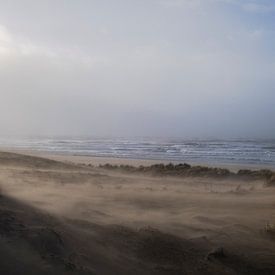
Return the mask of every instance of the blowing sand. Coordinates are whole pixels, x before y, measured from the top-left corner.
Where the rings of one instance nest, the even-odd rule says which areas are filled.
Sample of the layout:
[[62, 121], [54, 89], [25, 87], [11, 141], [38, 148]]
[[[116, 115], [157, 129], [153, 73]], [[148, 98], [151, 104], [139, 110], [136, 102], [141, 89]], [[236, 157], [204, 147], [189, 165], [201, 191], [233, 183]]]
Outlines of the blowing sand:
[[139, 173], [129, 173], [79, 165], [71, 163], [12, 153], [0, 153], [0, 186], [1, 190], [0, 205], [0, 274], [275, 274], [275, 230], [272, 225], [275, 221], [275, 187], [266, 187], [264, 180], [248, 180], [225, 178], [152, 176]]

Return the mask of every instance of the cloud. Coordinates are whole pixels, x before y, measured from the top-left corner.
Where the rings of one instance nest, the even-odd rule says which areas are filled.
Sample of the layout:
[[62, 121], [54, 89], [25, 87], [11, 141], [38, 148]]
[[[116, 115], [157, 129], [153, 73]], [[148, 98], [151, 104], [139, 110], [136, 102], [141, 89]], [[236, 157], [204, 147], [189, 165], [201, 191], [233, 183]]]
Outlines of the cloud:
[[[52, 61], [60, 64], [64, 63], [64, 66], [68, 66], [68, 62], [71, 63], [78, 63], [79, 65], [90, 66], [106, 62], [103, 56], [102, 59], [100, 57], [94, 56], [87, 54], [76, 47], [53, 46], [45, 44], [39, 43], [21, 35], [20, 36], [12, 33], [4, 25], [0, 25], [0, 59], [4, 57], [6, 61], [13, 58], [36, 58], [48, 59], [48, 63]], [[3, 61], [0, 65], [4, 66]]]
[[44, 46], [45, 47], [40, 47], [27, 39], [22, 40], [22, 38], [20, 38], [10, 32], [5, 26], [1, 25], [0, 26], [0, 55], [4, 56], [11, 55], [44, 55], [48, 57], [53, 56], [55, 56], [54, 52], [48, 48]]
[[246, 3], [242, 5], [243, 10], [248, 11], [246, 12], [259, 13], [267, 13], [274, 12], [275, 10], [275, 5], [265, 4], [261, 4], [252, 2], [250, 3]]
[[233, 5], [238, 7], [244, 11], [246, 12], [255, 13], [270, 13], [275, 11], [275, 6], [274, 4], [253, 2], [249, 0], [160, 0], [160, 2], [163, 6], [168, 7], [182, 7], [195, 9], [208, 6], [211, 5], [220, 4]]
[[1, 25], [0, 26], [0, 55], [6, 55], [10, 53], [12, 41], [12, 37], [10, 33], [8, 32], [7, 28]]
[[201, 4], [202, 3], [201, 0], [161, 0], [160, 2], [163, 6], [168, 7], [183, 7], [194, 8], [198, 8]]
[[3, 43], [10, 43], [12, 40], [11, 35], [8, 31], [7, 28], [1, 25], [0, 26], [0, 41], [1, 45]]
[[[275, 41], [270, 20], [260, 23], [253, 12], [243, 10], [242, 5], [253, 1], [221, 0], [165, 0], [137, 1], [129, 5], [124, 1], [118, 1], [118, 5], [107, 6], [101, 1], [69, 1], [65, 9], [60, 3], [52, 0], [48, 10], [42, 9], [36, 0], [22, 12], [15, 14], [12, 6], [9, 13], [0, 3], [0, 15], [3, 24], [0, 28], [0, 124], [1, 128], [23, 131], [34, 134], [40, 133], [95, 134], [133, 133], [143, 135], [165, 134], [194, 135], [204, 129], [201, 134], [219, 135], [223, 121], [230, 121], [231, 128], [226, 130], [233, 135], [247, 131], [249, 122], [261, 116], [260, 123], [268, 125], [266, 115], [275, 116], [273, 88], [275, 84], [274, 69], [275, 60], [274, 47]], [[234, 120], [242, 122], [242, 126], [234, 127]], [[169, 134], [163, 130], [164, 124], [169, 126]], [[37, 16], [43, 18], [35, 25]], [[207, 121], [211, 121], [211, 127], [207, 128]], [[52, 17], [53, 6], [55, 13]], [[138, 115], [141, 119], [134, 119]]]

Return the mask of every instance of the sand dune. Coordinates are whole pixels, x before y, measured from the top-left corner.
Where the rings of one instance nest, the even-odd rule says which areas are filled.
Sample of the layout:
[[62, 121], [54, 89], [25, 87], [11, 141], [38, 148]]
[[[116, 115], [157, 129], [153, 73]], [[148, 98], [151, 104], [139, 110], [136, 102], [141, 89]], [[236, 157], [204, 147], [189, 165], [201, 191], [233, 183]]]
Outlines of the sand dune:
[[77, 165], [57, 161], [11, 153], [0, 153], [0, 178], [1, 194], [0, 203], [0, 255], [3, 263], [0, 267], [0, 274], [275, 274], [275, 234], [272, 225], [275, 221], [275, 188], [265, 186], [265, 181], [259, 178], [249, 179], [224, 177], [220, 178], [210, 177], [198, 177], [152, 176], [147, 173], [130, 173], [124, 171]]

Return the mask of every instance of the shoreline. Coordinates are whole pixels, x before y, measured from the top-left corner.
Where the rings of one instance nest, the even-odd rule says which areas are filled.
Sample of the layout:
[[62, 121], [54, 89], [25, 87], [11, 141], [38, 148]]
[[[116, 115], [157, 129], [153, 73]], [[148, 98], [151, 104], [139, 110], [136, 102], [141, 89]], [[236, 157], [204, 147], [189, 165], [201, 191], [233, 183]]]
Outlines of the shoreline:
[[164, 160], [158, 159], [145, 159], [113, 157], [93, 156], [79, 155], [75, 155], [67, 153], [61, 154], [63, 153], [45, 151], [31, 150], [30, 149], [6, 148], [0, 147], [0, 152], [8, 152], [21, 154], [38, 157], [47, 158], [53, 160], [64, 162], [77, 164], [81, 164], [97, 166], [106, 164], [117, 165], [128, 165], [137, 167], [142, 165], [143, 166], [149, 166], [155, 164], [167, 164], [171, 163], [176, 164], [183, 163], [187, 163], [193, 166], [203, 166], [229, 169], [230, 171], [235, 172], [241, 169], [247, 169], [254, 170], [267, 169], [275, 172], [275, 166], [270, 164], [249, 164], [241, 163], [239, 164], [207, 162], [197, 161], [199, 162], [185, 160], [187, 161]]

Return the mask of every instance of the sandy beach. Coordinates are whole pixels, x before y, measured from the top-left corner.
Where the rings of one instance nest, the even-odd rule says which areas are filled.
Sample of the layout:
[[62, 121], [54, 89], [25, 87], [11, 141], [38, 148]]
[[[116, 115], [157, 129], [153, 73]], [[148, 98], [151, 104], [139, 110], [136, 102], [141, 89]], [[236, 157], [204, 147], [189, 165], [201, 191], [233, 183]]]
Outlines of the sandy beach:
[[0, 265], [0, 275], [275, 275], [275, 34], [275, 0], [194, 0], [108, 1], [0, 0]]
[[[171, 163], [177, 164], [182, 162], [180, 161], [175, 161], [159, 159], [146, 159], [111, 157], [106, 157], [86, 155], [81, 155], [65, 153], [64, 154], [51, 152], [47, 151], [33, 150], [19, 148], [1, 147], [0, 145], [0, 151], [7, 152], [22, 154], [36, 157], [40, 157], [63, 162], [68, 163], [89, 165], [96, 166], [103, 165], [107, 163], [114, 165], [127, 165], [138, 166], [142, 165], [145, 166], [149, 166], [158, 163], [168, 164]], [[188, 164], [195, 165], [199, 165], [203, 166], [225, 168], [235, 172], [241, 169], [248, 169], [253, 170], [264, 169], [275, 170], [275, 166], [271, 164], [261, 163], [254, 164], [242, 163], [238, 164], [218, 162], [216, 163], [197, 161], [198, 162], [191, 161], [187, 161]]]
[[261, 179], [248, 180], [228, 177], [217, 178], [211, 177], [196, 177], [162, 176], [93, 167], [84, 165], [73, 157], [58, 160], [33, 156], [11, 153], [0, 153], [0, 185], [1, 189], [0, 208], [1, 258], [4, 263], [0, 267], [1, 274], [274, 274], [275, 236], [274, 224], [275, 220], [274, 198], [275, 188], [266, 186], [266, 182]]

